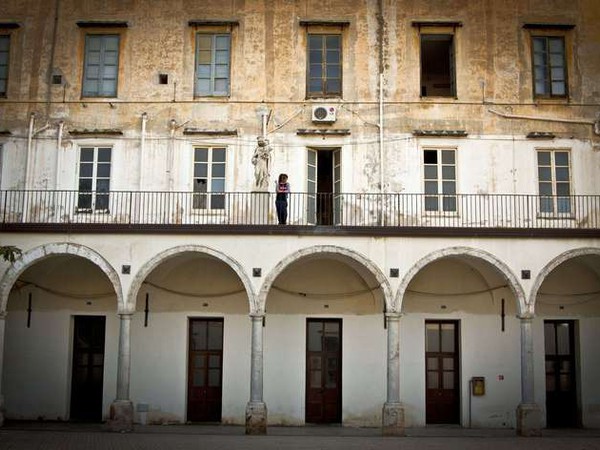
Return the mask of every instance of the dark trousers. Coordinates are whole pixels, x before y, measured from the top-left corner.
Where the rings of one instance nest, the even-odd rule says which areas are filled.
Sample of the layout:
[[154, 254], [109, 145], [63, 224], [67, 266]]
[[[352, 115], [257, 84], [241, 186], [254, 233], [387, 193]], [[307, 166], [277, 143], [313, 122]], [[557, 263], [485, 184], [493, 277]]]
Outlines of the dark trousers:
[[288, 205], [287, 200], [276, 200], [276, 206], [278, 221], [279, 224], [286, 224], [287, 220], [288, 213], [287, 209]]

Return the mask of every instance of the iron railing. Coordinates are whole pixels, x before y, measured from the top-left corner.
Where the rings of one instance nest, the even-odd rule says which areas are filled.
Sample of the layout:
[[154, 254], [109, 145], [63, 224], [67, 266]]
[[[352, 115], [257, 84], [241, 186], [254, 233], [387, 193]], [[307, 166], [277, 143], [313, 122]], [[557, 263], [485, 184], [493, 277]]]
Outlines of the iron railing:
[[[352, 227], [435, 227], [525, 229], [600, 229], [600, 195], [582, 195], [563, 197], [505, 194], [470, 194], [442, 195], [391, 193], [384, 194], [366, 193], [319, 194], [305, 193], [291, 193], [288, 202], [288, 224], [303, 226], [314, 225]], [[128, 191], [88, 192], [53, 190], [0, 190], [0, 224], [96, 224], [173, 226], [182, 225], [249, 225], [260, 226], [277, 224], [275, 193], [249, 192], [200, 193], [186, 192], [150, 192]]]

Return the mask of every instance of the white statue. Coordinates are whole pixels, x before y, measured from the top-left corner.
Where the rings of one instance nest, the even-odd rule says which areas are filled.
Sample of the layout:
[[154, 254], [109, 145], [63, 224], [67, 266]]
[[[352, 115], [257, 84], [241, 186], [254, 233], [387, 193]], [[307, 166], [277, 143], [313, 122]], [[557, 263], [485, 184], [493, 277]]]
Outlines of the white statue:
[[252, 159], [252, 163], [255, 167], [255, 178], [254, 189], [257, 191], [268, 191], [270, 175], [271, 155], [272, 150], [267, 139], [261, 136], [262, 137], [258, 137], [258, 144], [254, 152]]

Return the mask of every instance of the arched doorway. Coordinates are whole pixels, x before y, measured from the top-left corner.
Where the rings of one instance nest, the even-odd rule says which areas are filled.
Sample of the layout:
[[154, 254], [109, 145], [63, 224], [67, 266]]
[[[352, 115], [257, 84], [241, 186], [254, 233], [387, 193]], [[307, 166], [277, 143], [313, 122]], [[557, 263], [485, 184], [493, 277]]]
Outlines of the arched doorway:
[[117, 310], [120, 287], [116, 273], [102, 258], [87, 248], [70, 244], [53, 244], [27, 252], [5, 275], [2, 286], [10, 291], [6, 308], [5, 348], [3, 366], [3, 387], [6, 419], [42, 420], [101, 421], [107, 417], [110, 403], [114, 398], [118, 328]]
[[132, 398], [142, 409], [138, 408], [136, 420], [148, 424], [195, 422], [217, 422], [243, 424], [246, 401], [249, 394], [250, 336], [248, 280], [240, 277], [237, 264], [219, 253], [200, 247], [191, 246], [171, 249], [158, 255], [139, 272], [135, 317], [132, 326], [132, 379], [140, 382], [132, 382]]
[[275, 424], [342, 423], [346, 425], [378, 426], [381, 422], [381, 406], [385, 399], [386, 355], [386, 334], [383, 314], [389, 289], [386, 279], [375, 266], [359, 254], [335, 247], [316, 247], [303, 250], [285, 259], [269, 274], [262, 288], [266, 290], [265, 363], [265, 400], [269, 407], [269, 422]]

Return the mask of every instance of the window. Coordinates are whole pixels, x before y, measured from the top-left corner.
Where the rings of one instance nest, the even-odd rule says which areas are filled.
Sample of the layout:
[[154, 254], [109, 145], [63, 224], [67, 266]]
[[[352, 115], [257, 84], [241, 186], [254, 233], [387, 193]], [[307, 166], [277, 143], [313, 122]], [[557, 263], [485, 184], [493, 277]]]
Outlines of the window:
[[342, 69], [341, 60], [342, 55], [341, 44], [342, 39], [340, 34], [308, 34], [308, 42], [307, 97], [316, 97], [341, 96], [342, 92]]
[[457, 207], [456, 202], [456, 161], [454, 149], [424, 149], [424, 176], [425, 198], [425, 211], [432, 211], [455, 212]]
[[111, 160], [112, 147], [85, 147], [80, 149], [79, 180], [78, 209], [81, 212], [108, 211], [109, 203]]
[[568, 151], [562, 150], [540, 150], [537, 152], [538, 172], [538, 177], [540, 201], [540, 211], [543, 213], [571, 213], [570, 192], [570, 155]]
[[117, 91], [118, 70], [119, 62], [119, 51], [120, 35], [105, 34], [107, 35], [87, 35], [85, 43], [85, 55], [83, 88], [82, 95], [85, 97], [117, 97]]
[[567, 76], [565, 52], [565, 42], [564, 37], [542, 36], [533, 36], [532, 41], [534, 92], [536, 97], [565, 97], [567, 94]]
[[194, 209], [225, 209], [225, 180], [226, 158], [226, 148], [208, 148], [204, 147], [194, 149], [193, 206]]
[[0, 97], [5, 97], [7, 94], [8, 71], [9, 63], [9, 59], [10, 35], [0, 35]]
[[195, 92], [195, 96], [222, 96], [229, 95], [230, 87], [230, 45], [231, 41], [230, 34], [212, 34], [198, 33], [196, 39], [196, 69]]
[[456, 96], [455, 79], [455, 71], [454, 38], [453, 34], [421, 34], [420, 38], [421, 44], [421, 96], [426, 97], [435, 96], [452, 97]]

